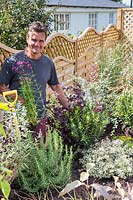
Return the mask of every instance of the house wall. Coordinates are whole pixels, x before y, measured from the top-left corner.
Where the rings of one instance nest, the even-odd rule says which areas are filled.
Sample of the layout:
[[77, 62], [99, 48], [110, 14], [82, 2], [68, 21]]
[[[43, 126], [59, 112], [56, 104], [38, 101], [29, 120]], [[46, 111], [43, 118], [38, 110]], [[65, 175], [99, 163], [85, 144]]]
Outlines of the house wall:
[[[91, 13], [97, 13], [98, 16], [97, 21], [97, 26], [96, 31], [99, 32], [103, 31], [109, 24], [109, 13], [114, 13], [114, 23], [112, 24], [116, 25], [117, 23], [117, 9], [113, 9], [97, 8], [84, 8], [66, 7], [63, 7], [56, 9], [56, 13], [69, 13], [70, 15], [70, 30], [68, 31], [58, 31], [61, 33], [66, 34], [70, 33], [75, 36], [77, 36], [82, 32], [88, 27], [88, 14]], [[52, 24], [52, 28], [53, 30], [53, 26]]]

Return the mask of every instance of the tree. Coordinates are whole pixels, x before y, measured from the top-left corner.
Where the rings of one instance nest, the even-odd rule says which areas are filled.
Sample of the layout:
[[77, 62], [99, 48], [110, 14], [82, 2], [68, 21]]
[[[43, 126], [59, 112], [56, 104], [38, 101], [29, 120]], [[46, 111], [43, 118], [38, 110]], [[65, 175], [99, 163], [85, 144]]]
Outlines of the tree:
[[49, 30], [52, 20], [52, 11], [46, 11], [47, 4], [47, 0], [35, 0], [37, 1], [31, 0], [1, 0], [0, 3], [0, 7], [2, 8], [0, 11], [0, 41], [5, 44], [13, 48], [19, 49], [23, 49], [26, 45], [26, 41], [25, 40], [27, 28], [31, 22], [36, 21], [41, 21], [45, 23]]

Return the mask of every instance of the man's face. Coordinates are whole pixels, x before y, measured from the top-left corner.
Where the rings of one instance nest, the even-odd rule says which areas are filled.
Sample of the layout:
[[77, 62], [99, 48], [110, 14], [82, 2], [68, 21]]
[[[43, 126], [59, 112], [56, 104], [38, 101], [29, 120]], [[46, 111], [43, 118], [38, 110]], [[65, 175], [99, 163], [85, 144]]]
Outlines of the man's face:
[[45, 33], [40, 33], [32, 31], [33, 32], [30, 32], [28, 33], [27, 42], [29, 48], [31, 52], [31, 53], [35, 54], [39, 54], [43, 52], [42, 51], [45, 45]]

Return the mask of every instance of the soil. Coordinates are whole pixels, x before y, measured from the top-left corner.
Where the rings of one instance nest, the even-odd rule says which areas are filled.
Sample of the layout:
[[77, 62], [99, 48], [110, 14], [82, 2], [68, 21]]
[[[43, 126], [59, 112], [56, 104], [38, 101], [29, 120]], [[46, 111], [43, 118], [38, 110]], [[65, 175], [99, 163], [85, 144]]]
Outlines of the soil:
[[[63, 200], [64, 198], [60, 197], [60, 198], [58, 197], [59, 193], [61, 190], [58, 191], [53, 189], [54, 190], [48, 190], [47, 193], [47, 197], [44, 198], [44, 194], [42, 193], [41, 195], [41, 193], [37, 195], [36, 196], [32, 194], [28, 194], [19, 187], [16, 181], [15, 180], [12, 184], [12, 188], [9, 200], [46, 200], [44, 199], [51, 200]], [[76, 199], [73, 199], [74, 200], [89, 200], [88, 191], [89, 193], [93, 190], [90, 189], [89, 191], [86, 187], [81, 186], [81, 187], [75, 189], [75, 194], [73, 191], [69, 193], [71, 194], [69, 195], [65, 195], [65, 196], [65, 200], [73, 200], [70, 197], [70, 195], [74, 196], [76, 193]], [[88, 184], [97, 183], [98, 183], [104, 186], [109, 186], [112, 188], [114, 188], [114, 180], [112, 179], [106, 179], [98, 180], [100, 179], [89, 178]], [[73, 180], [79, 180], [79, 177], [81, 166], [78, 162], [75, 161], [73, 165], [72, 181]], [[122, 187], [126, 192], [127, 190], [127, 183], [129, 183], [129, 185], [133, 187], [133, 177], [128, 178], [130, 179], [124, 180], [119, 180], [120, 184], [121, 182]], [[121, 199], [118, 194], [118, 193], [114, 191], [110, 194], [112, 195], [112, 200], [119, 200]], [[97, 200], [103, 200], [103, 197], [101, 197]]]

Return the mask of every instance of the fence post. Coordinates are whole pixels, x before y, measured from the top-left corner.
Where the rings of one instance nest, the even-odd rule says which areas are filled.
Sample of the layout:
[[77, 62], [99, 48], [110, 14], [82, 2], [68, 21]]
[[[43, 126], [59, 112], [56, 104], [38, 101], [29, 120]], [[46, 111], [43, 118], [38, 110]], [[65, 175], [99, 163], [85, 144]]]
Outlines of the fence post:
[[117, 14], [117, 29], [118, 29], [122, 31], [123, 31], [123, 24], [122, 20], [123, 18], [122, 13], [123, 15], [122, 9], [118, 9]]
[[75, 63], [74, 72], [74, 76], [77, 76], [78, 66], [78, 36], [75, 41]]

